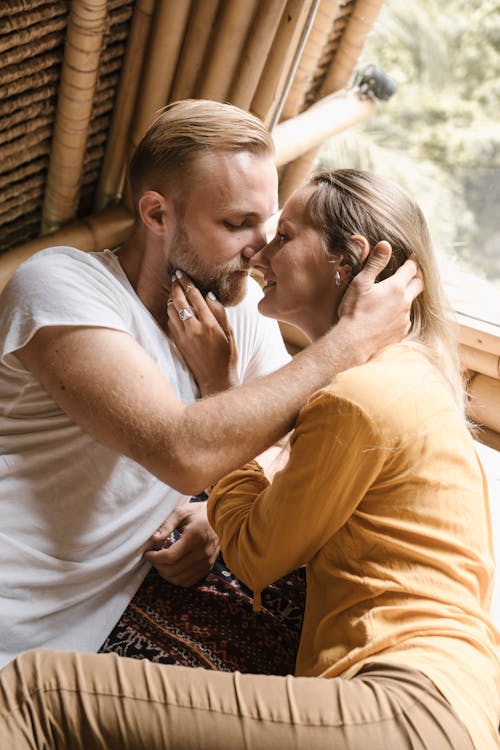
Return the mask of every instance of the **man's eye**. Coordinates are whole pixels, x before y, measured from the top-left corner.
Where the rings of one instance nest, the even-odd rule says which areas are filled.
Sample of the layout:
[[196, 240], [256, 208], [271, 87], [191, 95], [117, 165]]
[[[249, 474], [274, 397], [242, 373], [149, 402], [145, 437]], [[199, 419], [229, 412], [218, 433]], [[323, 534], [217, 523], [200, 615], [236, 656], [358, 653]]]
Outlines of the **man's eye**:
[[284, 233], [277, 232], [276, 237], [277, 235], [279, 246], [282, 247], [285, 242], [286, 242], [288, 238], [287, 235], [283, 234]]
[[233, 231], [239, 230], [243, 227], [243, 223], [237, 224], [234, 223], [228, 220], [224, 220], [224, 225], [229, 229]]

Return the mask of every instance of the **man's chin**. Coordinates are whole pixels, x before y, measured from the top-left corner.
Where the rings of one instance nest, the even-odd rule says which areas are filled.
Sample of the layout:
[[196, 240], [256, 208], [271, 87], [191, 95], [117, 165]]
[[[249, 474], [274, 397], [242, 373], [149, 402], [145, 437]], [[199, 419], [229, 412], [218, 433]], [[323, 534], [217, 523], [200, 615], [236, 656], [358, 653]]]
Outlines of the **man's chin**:
[[237, 271], [221, 280], [217, 281], [211, 289], [220, 303], [226, 307], [234, 306], [242, 302], [246, 295], [248, 274], [246, 271]]
[[[222, 305], [227, 306], [234, 306], [240, 303], [246, 297], [247, 287], [248, 271], [241, 269], [204, 281], [196, 277], [195, 273], [190, 272], [179, 265], [175, 267], [180, 269], [191, 279], [204, 298], [211, 291]], [[175, 269], [170, 272], [174, 273]]]

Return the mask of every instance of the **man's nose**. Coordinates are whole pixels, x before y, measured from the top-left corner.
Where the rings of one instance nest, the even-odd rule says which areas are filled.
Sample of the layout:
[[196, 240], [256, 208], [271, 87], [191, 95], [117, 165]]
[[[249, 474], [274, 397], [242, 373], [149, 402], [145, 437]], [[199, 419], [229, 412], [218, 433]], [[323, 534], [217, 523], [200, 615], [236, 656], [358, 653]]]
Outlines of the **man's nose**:
[[266, 252], [270, 244], [266, 244], [256, 252], [255, 252], [250, 260], [250, 267], [262, 271], [269, 266], [267, 259]]
[[242, 250], [242, 255], [244, 259], [249, 260], [265, 246], [267, 242], [267, 239], [264, 227], [260, 226], [261, 227], [256, 228], [250, 241]]
[[258, 241], [253, 241], [246, 245], [241, 252], [242, 257], [246, 260], [251, 260], [255, 254], [259, 252], [259, 251], [266, 243], [266, 239], [264, 236]]

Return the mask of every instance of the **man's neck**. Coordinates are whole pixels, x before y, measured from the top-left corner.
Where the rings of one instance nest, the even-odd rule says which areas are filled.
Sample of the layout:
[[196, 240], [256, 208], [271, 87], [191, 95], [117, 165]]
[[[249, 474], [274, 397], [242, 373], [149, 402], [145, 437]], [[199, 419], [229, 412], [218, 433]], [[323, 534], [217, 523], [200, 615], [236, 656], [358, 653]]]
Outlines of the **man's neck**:
[[132, 235], [123, 243], [117, 251], [117, 256], [124, 272], [139, 298], [163, 330], [165, 330], [167, 321], [167, 302], [170, 292], [171, 282], [167, 269], [167, 262], [160, 247], [155, 245], [154, 239], [141, 237], [139, 231], [134, 231]]

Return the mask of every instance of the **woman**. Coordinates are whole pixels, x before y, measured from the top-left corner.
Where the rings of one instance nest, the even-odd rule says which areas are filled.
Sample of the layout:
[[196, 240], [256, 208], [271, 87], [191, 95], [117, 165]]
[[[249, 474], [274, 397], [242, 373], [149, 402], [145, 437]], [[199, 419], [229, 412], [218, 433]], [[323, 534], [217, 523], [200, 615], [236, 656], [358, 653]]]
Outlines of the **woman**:
[[[197, 671], [105, 656], [36, 653], [19, 658], [4, 674], [1, 709], [5, 717], [0, 740], [17, 739], [15, 747], [282, 748], [409, 748], [476, 750], [499, 748], [500, 688], [499, 637], [489, 617], [493, 564], [485, 482], [463, 414], [463, 398], [455, 347], [447, 322], [430, 239], [421, 211], [405, 193], [385, 180], [363, 172], [344, 170], [320, 175], [289, 198], [280, 217], [276, 238], [253, 258], [253, 265], [263, 273], [265, 284], [261, 312], [299, 326], [312, 341], [336, 322], [343, 292], [379, 238], [388, 238], [393, 250], [391, 273], [412, 253], [422, 268], [426, 291], [414, 302], [410, 332], [402, 344], [389, 347], [367, 364], [343, 373], [329, 386], [313, 396], [303, 410], [291, 439], [289, 462], [270, 485], [255, 461], [222, 479], [209, 494], [209, 514], [228, 566], [255, 592], [256, 607], [263, 587], [305, 562], [309, 587], [295, 677], [274, 677]], [[210, 323], [211, 336], [230, 343], [222, 311], [207, 305], [185, 277], [173, 290], [174, 308], [194, 307], [199, 318], [181, 323], [170, 306], [171, 334], [201, 383], [206, 370], [197, 330], [213, 309], [222, 327]], [[229, 344], [220, 376], [225, 383], [233, 354]]]

